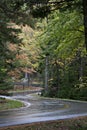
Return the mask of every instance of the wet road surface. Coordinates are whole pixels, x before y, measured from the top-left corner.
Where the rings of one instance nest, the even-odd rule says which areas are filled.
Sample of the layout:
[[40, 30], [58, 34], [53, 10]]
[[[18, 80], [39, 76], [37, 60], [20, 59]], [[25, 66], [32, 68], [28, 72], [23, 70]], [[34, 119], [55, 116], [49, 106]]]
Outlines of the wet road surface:
[[5, 111], [0, 112], [0, 127], [13, 125], [29, 123], [42, 121], [53, 120], [63, 119], [75, 117], [87, 115], [87, 102], [73, 101], [64, 100], [58, 99], [40, 98], [37, 96], [33, 96], [32, 94], [26, 95], [21, 94], [19, 95], [14, 96], [11, 98], [15, 99], [20, 100], [26, 103], [26, 107], [18, 109], [11, 110]]

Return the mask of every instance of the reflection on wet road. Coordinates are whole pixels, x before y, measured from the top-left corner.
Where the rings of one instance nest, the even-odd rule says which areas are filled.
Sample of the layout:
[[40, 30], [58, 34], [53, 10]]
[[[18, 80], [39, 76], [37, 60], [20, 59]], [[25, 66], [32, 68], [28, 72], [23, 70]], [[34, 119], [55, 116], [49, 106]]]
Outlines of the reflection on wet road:
[[0, 127], [12, 125], [22, 124], [27, 123], [43, 121], [52, 120], [62, 119], [74, 117], [80, 116], [87, 115], [87, 103], [85, 102], [79, 102], [64, 100], [58, 99], [60, 100], [56, 99], [40, 98], [37, 96], [33, 96], [32, 94], [26, 95], [20, 95], [22, 94], [11, 97], [14, 99], [17, 99], [25, 102], [26, 103], [26, 107], [18, 109], [11, 110], [5, 111], [0, 112]]

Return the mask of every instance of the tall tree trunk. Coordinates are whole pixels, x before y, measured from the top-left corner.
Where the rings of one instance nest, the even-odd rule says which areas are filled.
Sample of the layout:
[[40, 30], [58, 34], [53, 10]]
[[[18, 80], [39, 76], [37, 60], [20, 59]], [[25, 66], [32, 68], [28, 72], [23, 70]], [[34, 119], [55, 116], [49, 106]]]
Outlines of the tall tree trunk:
[[83, 7], [84, 19], [84, 23], [85, 35], [85, 40], [86, 52], [87, 50], [87, 0], [83, 0]]
[[28, 88], [30, 85], [30, 74], [28, 72]]
[[80, 83], [82, 83], [83, 73], [83, 57], [81, 55], [82, 50], [78, 50], [78, 56], [79, 68], [79, 79]]
[[83, 73], [83, 57], [80, 57], [80, 64], [79, 77], [80, 83], [82, 83]]
[[47, 94], [48, 88], [48, 56], [46, 56], [45, 63], [45, 91]]

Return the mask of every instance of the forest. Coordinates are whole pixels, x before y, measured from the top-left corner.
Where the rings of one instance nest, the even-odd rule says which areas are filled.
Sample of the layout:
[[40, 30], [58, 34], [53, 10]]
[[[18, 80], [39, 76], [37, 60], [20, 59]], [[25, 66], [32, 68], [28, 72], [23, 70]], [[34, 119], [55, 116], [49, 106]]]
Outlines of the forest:
[[70, 0], [72, 1], [66, 0], [2, 0], [0, 3], [0, 93], [5, 92], [8, 90], [13, 88], [13, 81], [18, 81], [24, 77], [25, 72], [29, 73], [30, 75], [34, 75], [38, 74], [40, 79], [43, 83], [43, 90], [41, 95], [45, 96], [63, 98], [76, 99], [83, 100], [87, 100], [87, 18], [86, 14], [87, 10], [87, 0]]

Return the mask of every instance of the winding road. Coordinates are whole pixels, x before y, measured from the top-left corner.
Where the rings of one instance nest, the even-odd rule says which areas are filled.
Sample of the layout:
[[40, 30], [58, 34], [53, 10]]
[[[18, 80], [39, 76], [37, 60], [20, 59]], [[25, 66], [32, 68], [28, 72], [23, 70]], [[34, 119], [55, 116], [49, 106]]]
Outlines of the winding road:
[[25, 101], [26, 106], [22, 108], [18, 109], [11, 110], [5, 111], [0, 112], [0, 127], [15, 125], [28, 123], [44, 121], [53, 120], [63, 119], [75, 117], [82, 116], [87, 116], [87, 102], [75, 101], [66, 100], [56, 99], [42, 98], [36, 95], [31, 94], [25, 95], [27, 94], [19, 94], [11, 97], [11, 98], [23, 101], [24, 103]]

